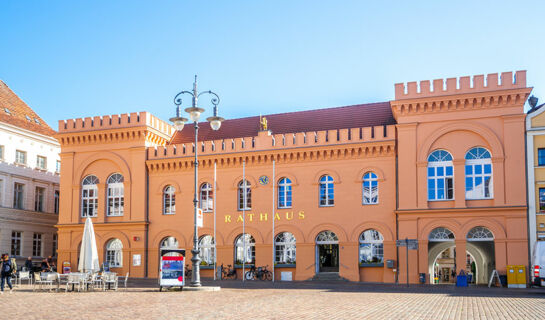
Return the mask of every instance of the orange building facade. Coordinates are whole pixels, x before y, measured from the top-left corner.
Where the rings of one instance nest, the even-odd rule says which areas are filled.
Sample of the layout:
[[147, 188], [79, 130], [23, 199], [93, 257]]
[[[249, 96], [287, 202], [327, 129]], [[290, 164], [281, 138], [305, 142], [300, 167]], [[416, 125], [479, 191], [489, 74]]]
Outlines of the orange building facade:
[[[197, 148], [199, 156], [199, 199], [204, 211], [204, 225], [199, 230], [203, 263], [202, 277], [213, 277], [210, 265], [216, 256], [217, 265], [238, 265], [245, 257], [248, 264], [275, 266], [276, 278], [288, 271], [294, 280], [307, 280], [327, 272], [354, 281], [394, 283], [406, 281], [407, 266], [405, 248], [396, 248], [396, 239], [417, 239], [418, 249], [409, 251], [409, 281], [415, 284], [423, 272], [428, 283], [452, 282], [452, 272], [471, 272], [474, 283], [485, 283], [493, 269], [505, 275], [507, 265], [528, 265], [523, 104], [532, 89], [526, 87], [526, 72], [517, 71], [513, 80], [513, 73], [492, 74], [481, 76], [434, 80], [432, 89], [429, 81], [395, 85], [395, 100], [389, 102], [264, 116], [270, 124], [265, 128], [258, 117], [227, 120], [215, 134], [204, 124]], [[189, 258], [193, 236], [194, 145], [191, 141], [192, 126], [176, 133], [172, 126], [145, 112], [60, 121], [58, 139], [61, 144], [61, 203], [58, 227], [59, 233], [58, 262], [68, 261], [76, 267], [85, 218], [90, 215], [94, 223], [100, 260], [108, 260], [113, 270], [136, 277], [158, 277], [159, 248], [163, 246], [185, 248]], [[240, 244], [247, 241], [246, 255]], [[214, 204], [217, 226], [214, 234]], [[247, 185], [243, 184], [243, 162]], [[243, 237], [243, 219], [247, 236]], [[217, 177], [214, 185], [214, 165]]]

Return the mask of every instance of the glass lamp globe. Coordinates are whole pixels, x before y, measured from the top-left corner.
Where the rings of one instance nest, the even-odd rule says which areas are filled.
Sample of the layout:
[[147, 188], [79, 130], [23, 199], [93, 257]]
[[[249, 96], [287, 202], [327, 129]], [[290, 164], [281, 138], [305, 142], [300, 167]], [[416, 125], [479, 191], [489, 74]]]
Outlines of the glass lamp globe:
[[210, 123], [211, 128], [215, 131], [219, 130], [221, 126], [222, 121], [224, 121], [224, 119], [222, 117], [214, 116], [212, 117], [207, 118], [207, 122], [208, 120]]
[[198, 122], [201, 114], [203, 111], [204, 113], [204, 109], [196, 107], [185, 108], [185, 112], [189, 113], [191, 121], [196, 122]]
[[186, 118], [180, 117], [173, 117], [169, 119], [173, 124], [176, 130], [180, 131], [183, 130], [185, 123], [187, 120]]

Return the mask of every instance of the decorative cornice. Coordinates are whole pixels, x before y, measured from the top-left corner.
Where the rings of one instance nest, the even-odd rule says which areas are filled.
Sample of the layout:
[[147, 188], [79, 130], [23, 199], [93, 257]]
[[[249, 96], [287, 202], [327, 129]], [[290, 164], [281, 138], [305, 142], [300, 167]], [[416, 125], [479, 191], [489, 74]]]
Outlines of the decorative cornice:
[[[395, 154], [395, 140], [386, 141], [370, 143], [348, 144], [329, 145], [320, 147], [292, 147], [279, 150], [275, 149], [261, 150], [250, 150], [230, 153], [216, 154], [210, 154], [199, 156], [199, 168], [211, 168], [215, 161], [219, 168], [237, 167], [241, 166], [244, 160], [248, 165], [269, 165], [274, 160], [278, 163], [290, 163], [316, 161], [359, 159], [369, 157], [393, 157]], [[175, 158], [167, 158], [147, 160], [146, 164], [150, 172], [167, 172], [189, 170], [193, 170], [193, 156], [182, 156]]]
[[457, 111], [464, 111], [497, 108], [512, 106], [522, 106], [532, 89], [530, 88], [522, 88], [520, 89], [514, 89], [506, 90], [453, 95], [425, 97], [414, 99], [395, 100], [391, 101], [392, 111], [396, 119], [400, 116], [418, 115]]

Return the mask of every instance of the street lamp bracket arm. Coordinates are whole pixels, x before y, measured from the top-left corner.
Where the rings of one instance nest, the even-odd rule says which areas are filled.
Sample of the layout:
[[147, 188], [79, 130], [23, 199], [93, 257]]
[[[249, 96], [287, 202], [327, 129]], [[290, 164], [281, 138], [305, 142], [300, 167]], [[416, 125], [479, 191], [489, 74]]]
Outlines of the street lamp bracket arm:
[[189, 91], [183, 91], [179, 93], [174, 97], [174, 103], [176, 106], [180, 106], [182, 103], [181, 95], [185, 94], [189, 94], [193, 97], [195, 97], [193, 93]]
[[198, 94], [197, 98], [204, 94], [209, 94], [213, 96], [211, 100], [211, 103], [215, 106], [217, 106], [219, 104], [220, 100], [219, 96], [215, 93], [209, 90], [210, 91], [204, 91]]

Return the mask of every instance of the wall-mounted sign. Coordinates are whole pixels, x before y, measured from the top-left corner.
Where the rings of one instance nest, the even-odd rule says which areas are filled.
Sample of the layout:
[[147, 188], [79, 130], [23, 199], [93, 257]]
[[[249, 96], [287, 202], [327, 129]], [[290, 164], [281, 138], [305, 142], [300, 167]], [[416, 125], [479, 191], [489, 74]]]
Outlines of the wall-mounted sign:
[[[276, 212], [274, 217], [275, 221], [282, 220], [290, 221], [291, 220], [301, 220], [305, 219], [305, 212], [302, 210], [298, 212], [293, 211], [281, 212]], [[251, 222], [264, 222], [268, 221], [273, 218], [271, 214], [267, 213], [261, 213], [257, 214], [253, 213], [246, 213], [245, 221], [246, 223]], [[242, 223], [243, 217], [241, 213], [237, 215], [225, 215], [224, 223], [229, 223], [233, 222]]]
[[259, 178], [258, 180], [261, 185], [267, 185], [269, 182], [269, 178], [266, 176], [264, 175], [260, 177]]
[[133, 254], [133, 266], [140, 266], [141, 264], [141, 255], [139, 254]]

